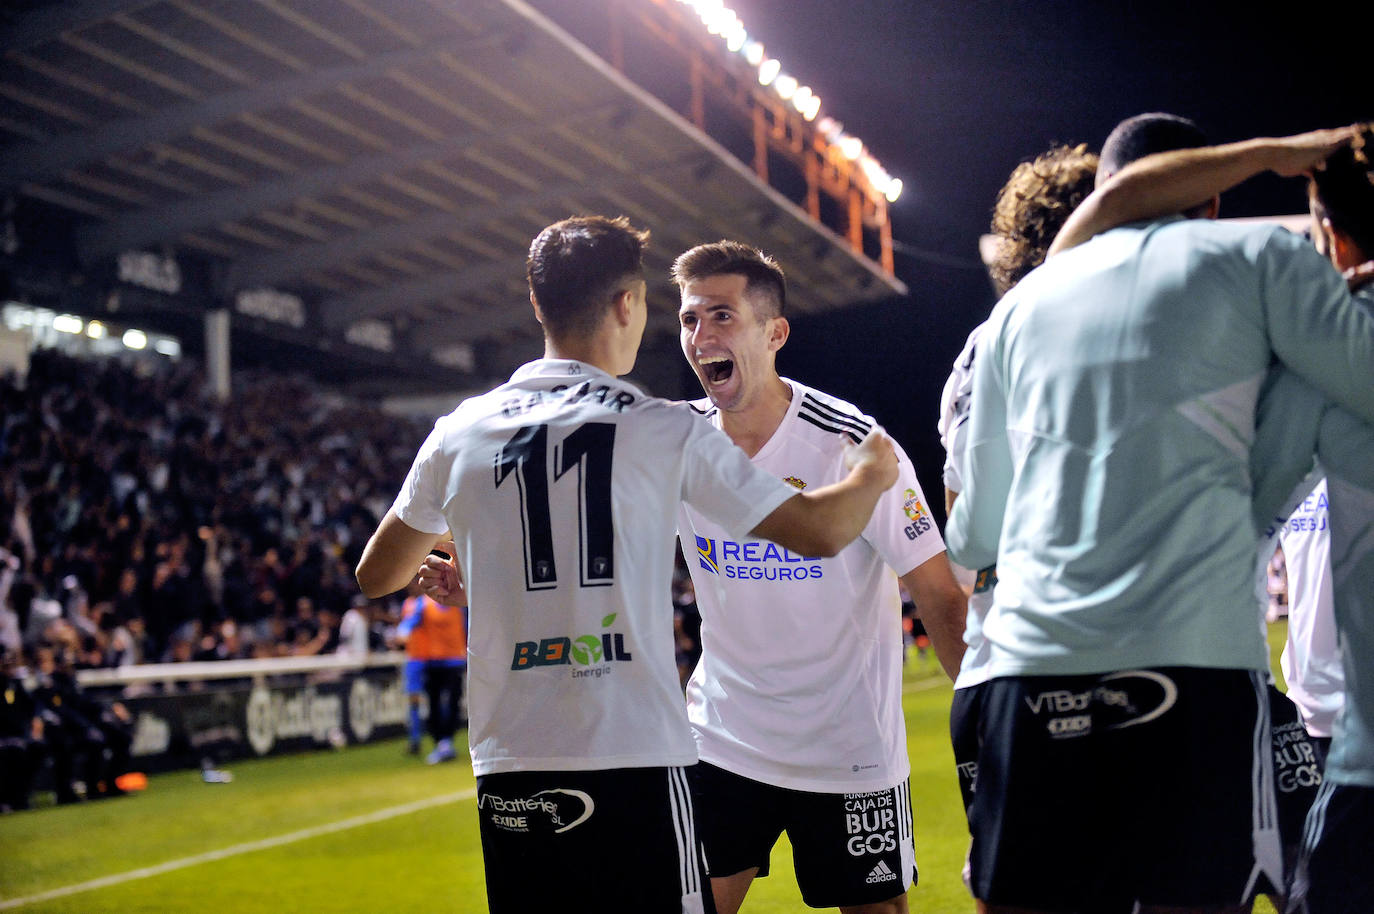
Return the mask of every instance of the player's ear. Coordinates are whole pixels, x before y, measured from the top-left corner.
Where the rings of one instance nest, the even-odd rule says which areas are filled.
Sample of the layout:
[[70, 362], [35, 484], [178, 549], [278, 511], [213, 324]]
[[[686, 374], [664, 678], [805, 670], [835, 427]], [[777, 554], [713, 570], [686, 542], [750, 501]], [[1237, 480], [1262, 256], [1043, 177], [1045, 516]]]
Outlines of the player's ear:
[[629, 327], [633, 321], [634, 299], [633, 291], [628, 289], [622, 289], [615, 294], [612, 306], [612, 311], [619, 327]]
[[768, 320], [767, 337], [769, 350], [773, 352], [780, 350], [787, 340], [790, 334], [790, 325], [785, 317], [779, 316]]
[[544, 321], [540, 307], [532, 290], [529, 295], [530, 303], [537, 321], [542, 325]]

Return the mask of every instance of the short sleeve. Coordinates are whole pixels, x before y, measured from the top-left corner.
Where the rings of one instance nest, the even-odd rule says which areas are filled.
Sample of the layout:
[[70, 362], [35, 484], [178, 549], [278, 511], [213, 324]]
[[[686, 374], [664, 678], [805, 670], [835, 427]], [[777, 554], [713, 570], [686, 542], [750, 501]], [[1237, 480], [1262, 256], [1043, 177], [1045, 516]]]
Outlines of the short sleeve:
[[692, 426], [684, 452], [682, 500], [733, 535], [744, 536], [782, 504], [797, 493], [796, 489], [753, 464], [745, 453], [723, 432], [715, 428], [703, 418], [692, 415]]
[[914, 466], [902, 448], [894, 442], [898, 457], [899, 473], [897, 482], [879, 499], [863, 535], [888, 566], [902, 576], [946, 549], [916, 475]]
[[445, 434], [442, 419], [430, 433], [421, 447], [392, 506], [393, 511], [399, 519], [414, 529], [428, 533], [441, 534], [449, 530], [449, 525], [442, 512], [444, 500], [444, 488], [447, 478], [446, 470], [449, 462], [443, 459], [442, 447]]
[[950, 491], [959, 492], [964, 488], [959, 468], [967, 446], [968, 423], [973, 384], [973, 366], [976, 343], [985, 325], [980, 325], [971, 332], [963, 349], [955, 361], [942, 393], [938, 429], [942, 445], [946, 453], [943, 471], [943, 483]]

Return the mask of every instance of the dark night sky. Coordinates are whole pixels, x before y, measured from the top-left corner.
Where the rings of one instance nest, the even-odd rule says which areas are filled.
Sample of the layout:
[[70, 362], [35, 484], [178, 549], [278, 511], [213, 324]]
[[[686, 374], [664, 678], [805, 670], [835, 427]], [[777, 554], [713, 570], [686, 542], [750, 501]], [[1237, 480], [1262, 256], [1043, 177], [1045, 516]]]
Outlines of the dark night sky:
[[[905, 193], [890, 209], [898, 251], [897, 272], [912, 291], [905, 299], [797, 321], [780, 361], [782, 372], [852, 400], [882, 421], [915, 458], [928, 497], [938, 503], [941, 451], [934, 431], [940, 388], [968, 331], [983, 318], [995, 300], [977, 257], [977, 238], [986, 228], [995, 194], [1015, 164], [1058, 142], [1086, 142], [1095, 150], [1118, 120], [1144, 111], [1165, 110], [1196, 119], [1216, 142], [1287, 133], [1374, 118], [1374, 92], [1370, 92], [1374, 4], [1311, 5], [1324, 21], [1261, 16], [1255, 6], [1169, 0], [1147, 4], [1102, 3], [1089, 0], [845, 0], [736, 0], [731, 4], [753, 36], [790, 72], [820, 95], [828, 112], [864, 141], [889, 171], [904, 181]], [[1302, 183], [1262, 176], [1224, 198], [1223, 216], [1297, 213], [1306, 207]], [[1318, 41], [1320, 28], [1336, 29], [1339, 37]], [[1334, 18], [1336, 8], [1364, 10]]]

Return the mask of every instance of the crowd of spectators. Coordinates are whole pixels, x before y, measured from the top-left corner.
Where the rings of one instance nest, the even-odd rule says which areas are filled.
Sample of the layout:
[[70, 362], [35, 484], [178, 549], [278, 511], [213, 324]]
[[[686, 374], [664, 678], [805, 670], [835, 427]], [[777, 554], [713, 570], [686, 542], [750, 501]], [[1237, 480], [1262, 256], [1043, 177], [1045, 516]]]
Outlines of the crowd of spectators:
[[[204, 380], [194, 362], [91, 360], [40, 349], [24, 377], [0, 376], [0, 695], [0, 812], [28, 806], [30, 781], [50, 758], [58, 803], [120, 794], [118, 780], [129, 766], [132, 718], [119, 702], [91, 702], [76, 683], [78, 670], [129, 665], [367, 652], [393, 647], [403, 593], [369, 604], [352, 576], [363, 547], [397, 491], [430, 422], [403, 419], [340, 397], [303, 378], [267, 373], [238, 373], [232, 399], [224, 404], [206, 395]], [[679, 666], [684, 683], [699, 655], [699, 617], [684, 566], [673, 591]]]
[[0, 378], [0, 649], [33, 660], [39, 647], [52, 649], [61, 666], [76, 669], [143, 663], [311, 655], [337, 650], [341, 618], [361, 600], [352, 572], [364, 544], [390, 503], [429, 424], [398, 418], [334, 395], [303, 378], [263, 373], [235, 375], [233, 399], [223, 404], [208, 397], [198, 368], [189, 361], [153, 363], [77, 359], [47, 349], [34, 353], [26, 378]]

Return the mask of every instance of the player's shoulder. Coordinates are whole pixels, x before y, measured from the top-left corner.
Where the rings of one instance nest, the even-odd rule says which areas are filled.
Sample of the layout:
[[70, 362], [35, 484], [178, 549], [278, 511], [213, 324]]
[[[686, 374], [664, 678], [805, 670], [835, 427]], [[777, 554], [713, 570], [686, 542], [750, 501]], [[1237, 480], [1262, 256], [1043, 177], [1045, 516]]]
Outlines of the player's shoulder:
[[851, 402], [788, 379], [793, 391], [793, 397], [797, 402], [795, 430], [811, 435], [832, 436], [841, 441], [864, 437], [876, 424], [875, 420]]

